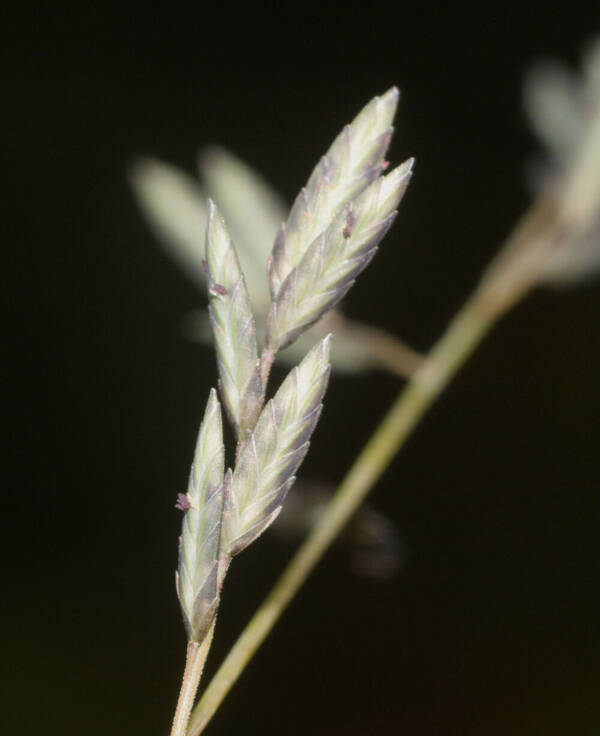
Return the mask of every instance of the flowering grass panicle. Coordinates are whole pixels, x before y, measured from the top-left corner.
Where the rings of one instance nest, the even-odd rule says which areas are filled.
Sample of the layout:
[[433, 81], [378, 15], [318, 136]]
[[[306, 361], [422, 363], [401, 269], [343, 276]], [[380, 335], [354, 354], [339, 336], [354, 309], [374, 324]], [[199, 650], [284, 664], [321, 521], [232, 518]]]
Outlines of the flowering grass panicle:
[[394, 88], [380, 98], [375, 98], [339, 135], [298, 196], [286, 223], [281, 226], [264, 272], [268, 274], [270, 293], [264, 348], [259, 355], [256, 321], [240, 260], [223, 218], [210, 198], [207, 205], [204, 272], [208, 287], [210, 321], [217, 358], [220, 396], [237, 439], [234, 465], [226, 471], [220, 403], [212, 389], [199, 434], [187, 494], [179, 496], [177, 505], [184, 513], [177, 578], [177, 589], [189, 641], [187, 667], [171, 734], [182, 736], [212, 634], [222, 586], [232, 558], [255, 540], [276, 518], [308, 448], [319, 418], [330, 371], [330, 335], [319, 340], [290, 372], [272, 398], [267, 401], [267, 384], [271, 365], [280, 350], [288, 346], [341, 300], [376, 252], [377, 246], [391, 225], [411, 175], [412, 159], [383, 176], [398, 94]]

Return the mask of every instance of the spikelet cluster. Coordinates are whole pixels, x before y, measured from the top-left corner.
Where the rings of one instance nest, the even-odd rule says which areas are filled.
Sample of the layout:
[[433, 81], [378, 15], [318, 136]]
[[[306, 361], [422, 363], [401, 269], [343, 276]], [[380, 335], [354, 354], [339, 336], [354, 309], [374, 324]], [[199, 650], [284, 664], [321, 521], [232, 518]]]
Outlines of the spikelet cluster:
[[[287, 218], [288, 208], [274, 189], [257, 171], [222, 147], [209, 146], [198, 153], [199, 180], [165, 162], [147, 157], [136, 160], [129, 169], [130, 183], [142, 212], [168, 255], [175, 260], [190, 280], [205, 293], [207, 282], [204, 241], [209, 214], [208, 198], [214, 201], [225, 221], [239, 258], [255, 319], [258, 342], [262, 344], [272, 297], [264, 269], [277, 233], [285, 222], [289, 232], [288, 245], [291, 251], [295, 237], [307, 242], [329, 224], [331, 213], [340, 202], [352, 199], [352, 194], [385, 170], [384, 148], [392, 132], [391, 123], [399, 94], [393, 89], [380, 98], [371, 101], [354, 122], [344, 129], [311, 178], [318, 187], [307, 186], [304, 192], [313, 192], [313, 205], [306, 210], [320, 215], [307, 221], [311, 228], [294, 233], [292, 218]], [[419, 362], [419, 356], [395, 336], [375, 327], [349, 320], [336, 306], [284, 351], [277, 353], [276, 360], [281, 364], [295, 366], [314, 344], [330, 332], [336, 332], [330, 355], [333, 372], [356, 373], [375, 368], [384, 369], [403, 376], [411, 374]], [[206, 344], [213, 341], [210, 319], [205, 309], [195, 309], [187, 314], [183, 326], [186, 338]], [[370, 157], [373, 166], [364, 166], [361, 162]], [[301, 194], [295, 210], [307, 196]], [[274, 260], [283, 255], [279, 249]]]
[[351, 124], [344, 129], [314, 170], [277, 235], [267, 266], [270, 294], [264, 349], [259, 353], [256, 326], [247, 284], [232, 238], [215, 204], [209, 199], [205, 237], [205, 276], [208, 283], [210, 321], [216, 350], [220, 392], [225, 411], [237, 436], [236, 462], [225, 472], [221, 409], [216, 392], [212, 390], [200, 430], [187, 494], [177, 504], [185, 512], [180, 548], [177, 589], [190, 641], [202, 641], [216, 614], [223, 580], [232, 558], [256, 539], [276, 518], [307, 450], [321, 412], [330, 370], [330, 335], [318, 342], [291, 371], [271, 399], [266, 401], [269, 367], [278, 351], [291, 344], [340, 300], [372, 258], [380, 241], [391, 225], [411, 175], [411, 159], [384, 176], [398, 92], [395, 88], [370, 102]]

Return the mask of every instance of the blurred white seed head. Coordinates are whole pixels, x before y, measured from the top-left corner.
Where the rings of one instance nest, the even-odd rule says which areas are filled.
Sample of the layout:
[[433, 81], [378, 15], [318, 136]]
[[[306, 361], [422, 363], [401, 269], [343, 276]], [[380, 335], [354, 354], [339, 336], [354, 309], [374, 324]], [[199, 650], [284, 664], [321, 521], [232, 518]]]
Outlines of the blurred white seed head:
[[600, 39], [596, 39], [589, 47], [584, 60], [582, 74], [578, 77], [556, 62], [539, 64], [527, 77], [524, 89], [525, 106], [534, 129], [547, 149], [549, 163], [546, 167], [547, 176], [539, 182], [540, 190], [532, 210], [519, 226], [507, 246], [493, 262], [484, 275], [480, 290], [489, 303], [502, 304], [538, 284], [565, 285], [593, 276], [600, 267]]
[[600, 267], [600, 37], [589, 45], [584, 57], [581, 76], [577, 76], [559, 64], [546, 65], [534, 71], [525, 88], [525, 101], [534, 127], [547, 147], [548, 154], [553, 162], [554, 180], [547, 183], [548, 194], [556, 203], [556, 223], [553, 246], [543, 270], [542, 279], [552, 282], [567, 282], [590, 275]]

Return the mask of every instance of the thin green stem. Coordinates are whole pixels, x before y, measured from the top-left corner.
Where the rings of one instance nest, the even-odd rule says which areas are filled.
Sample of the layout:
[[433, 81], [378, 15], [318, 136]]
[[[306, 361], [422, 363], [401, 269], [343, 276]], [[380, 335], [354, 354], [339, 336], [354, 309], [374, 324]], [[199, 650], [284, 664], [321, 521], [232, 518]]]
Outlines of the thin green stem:
[[319, 560], [370, 490], [428, 409], [495, 322], [500, 314], [475, 297], [456, 315], [446, 332], [400, 394], [376, 431], [358, 457], [315, 527], [298, 550], [281, 577], [240, 636], [202, 696], [192, 715], [186, 736], [199, 736], [255, 652], [264, 640], [287, 605], [297, 592]]
[[171, 736], [185, 736], [191, 711], [206, 659], [211, 645], [214, 632], [214, 621], [202, 642], [189, 641], [187, 647], [186, 664], [176, 710], [172, 725]]

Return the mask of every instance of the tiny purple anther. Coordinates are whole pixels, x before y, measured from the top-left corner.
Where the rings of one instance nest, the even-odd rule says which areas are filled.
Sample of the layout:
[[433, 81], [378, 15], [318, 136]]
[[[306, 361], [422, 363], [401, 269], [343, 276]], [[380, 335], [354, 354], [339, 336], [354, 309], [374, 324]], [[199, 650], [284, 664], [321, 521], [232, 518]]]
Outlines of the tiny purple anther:
[[209, 287], [209, 291], [212, 293], [219, 295], [226, 295], [228, 292], [226, 288], [218, 283], [212, 282]]
[[208, 264], [206, 260], [202, 260], [202, 267], [203, 271], [207, 278], [208, 282], [208, 287], [209, 293], [222, 296], [228, 293], [227, 289], [223, 286], [215, 282], [211, 279]]
[[184, 512], [185, 512], [191, 508], [191, 504], [188, 494], [178, 493], [177, 496], [177, 501], [174, 507]]
[[346, 216], [346, 225], [342, 233], [345, 239], [349, 239], [351, 236], [355, 222], [353, 212], [349, 210]]

